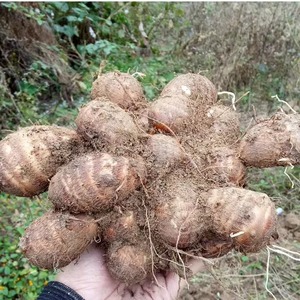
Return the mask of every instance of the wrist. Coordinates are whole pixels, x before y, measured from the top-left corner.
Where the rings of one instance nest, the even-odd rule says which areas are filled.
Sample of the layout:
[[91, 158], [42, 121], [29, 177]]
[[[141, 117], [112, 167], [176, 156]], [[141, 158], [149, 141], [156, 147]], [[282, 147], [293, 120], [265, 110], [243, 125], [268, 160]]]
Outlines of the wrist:
[[75, 290], [64, 284], [60, 282], [56, 281], [51, 281], [53, 282], [49, 282], [47, 286], [46, 285], [42, 292], [38, 298], [38, 300], [53, 300], [57, 299], [66, 300], [84, 300], [84, 298], [78, 294]]

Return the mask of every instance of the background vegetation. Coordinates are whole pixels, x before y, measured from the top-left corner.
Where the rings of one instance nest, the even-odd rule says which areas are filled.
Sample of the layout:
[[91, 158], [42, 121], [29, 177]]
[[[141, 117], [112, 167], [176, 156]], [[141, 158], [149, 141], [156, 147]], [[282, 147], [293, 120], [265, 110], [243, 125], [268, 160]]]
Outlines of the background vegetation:
[[[300, 111], [299, 93], [300, 89], [300, 18], [300, 3], [136, 3], [85, 2], [81, 3], [0, 3], [0, 138], [19, 126], [54, 123], [74, 127], [73, 120], [79, 106], [87, 101], [92, 82], [101, 66], [103, 72], [114, 70], [133, 73], [140, 72], [147, 76], [138, 78], [143, 84], [146, 95], [150, 102], [157, 96], [164, 85], [179, 73], [198, 72], [210, 78], [220, 90], [227, 90], [235, 93], [238, 98], [248, 92], [240, 101], [238, 108], [242, 114], [243, 129], [248, 126], [249, 122], [270, 114], [281, 108], [288, 111], [287, 107], [270, 97], [277, 94], [281, 99], [287, 100], [295, 110]], [[29, 266], [18, 250], [18, 240], [29, 223], [47, 210], [47, 195], [30, 200], [1, 193], [0, 198], [1, 209], [0, 214], [0, 299], [35, 299], [41, 289], [54, 275]], [[190, 291], [183, 294], [182, 299], [228, 299], [254, 299], [267, 299], [268, 295], [264, 286], [266, 274], [266, 253], [250, 256], [233, 253], [219, 263], [220, 268], [194, 278]], [[284, 216], [290, 213], [300, 214], [299, 190], [299, 167], [288, 171], [296, 187], [291, 188], [291, 183], [281, 167], [275, 170], [250, 170], [249, 175], [249, 188], [268, 193], [278, 205], [285, 210], [281, 222], [284, 228]], [[299, 299], [299, 264], [276, 255], [272, 259], [272, 266], [269, 286], [278, 299]], [[281, 242], [289, 249], [300, 250], [299, 235], [285, 233]], [[200, 298], [199, 285], [203, 286]]]

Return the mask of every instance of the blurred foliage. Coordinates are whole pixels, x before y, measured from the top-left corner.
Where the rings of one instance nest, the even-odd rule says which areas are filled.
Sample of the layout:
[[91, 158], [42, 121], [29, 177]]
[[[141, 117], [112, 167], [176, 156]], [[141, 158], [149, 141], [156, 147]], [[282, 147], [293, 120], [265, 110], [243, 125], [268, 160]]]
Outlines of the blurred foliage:
[[[35, 30], [24, 31], [25, 38], [32, 39], [39, 44], [32, 52], [24, 57], [22, 39], [14, 36], [15, 44], [0, 44], [0, 50], [7, 60], [0, 60], [0, 97], [1, 129], [12, 129], [17, 124], [24, 125], [28, 122], [53, 122], [67, 124], [54, 114], [59, 106], [73, 108], [86, 101], [93, 81], [102, 62], [105, 72], [116, 70], [133, 73], [140, 72], [148, 75], [142, 80], [147, 98], [153, 100], [162, 88], [176, 73], [199, 72], [211, 78], [220, 90], [228, 90], [238, 94], [250, 90], [250, 96], [241, 102], [250, 111], [253, 104], [264, 111], [271, 112], [277, 109], [277, 103], [270, 97], [276, 94], [281, 98], [289, 101], [295, 109], [300, 108], [298, 96], [300, 89], [299, 83], [300, 61], [300, 19], [296, 17], [300, 11], [300, 3], [184, 3], [98, 2], [74, 2], [18, 3], [13, 2], [0, 4], [0, 13], [7, 10], [11, 19], [16, 14], [36, 24], [37, 28], [51, 29], [43, 39], [40, 35], [26, 36]], [[8, 34], [2, 29], [2, 34]], [[15, 51], [10, 50], [15, 45]]]
[[[295, 110], [299, 111], [300, 73], [300, 3], [241, 3], [198, 2], [182, 3], [102, 2], [44, 2], [38, 3], [2, 2], [0, 6], [0, 137], [20, 126], [55, 123], [59, 125], [72, 126], [78, 107], [88, 100], [92, 84], [101, 66], [104, 72], [117, 70], [132, 73], [142, 73], [147, 76], [138, 77], [149, 100], [153, 100], [167, 82], [179, 73], [198, 72], [211, 78], [220, 90], [235, 92], [238, 98], [250, 91], [239, 102], [239, 110], [246, 116], [242, 126], [247, 127], [250, 115], [268, 114], [278, 109], [279, 103], [270, 98], [276, 94], [282, 99], [287, 100]], [[1, 213], [0, 264], [0, 299], [35, 299], [44, 284], [54, 276], [30, 266], [18, 250], [18, 241], [26, 226], [47, 209], [46, 201], [37, 199], [31, 200], [0, 194]], [[278, 206], [284, 207], [285, 211], [299, 210], [299, 167], [288, 171], [296, 187], [291, 190], [291, 183], [282, 168], [261, 170], [251, 169], [248, 176], [249, 181], [248, 188], [269, 194]], [[245, 256], [233, 259], [241, 261], [240, 274], [259, 271], [266, 263]]]
[[213, 82], [218, 86], [219, 90], [228, 90], [235, 93], [242, 91], [249, 90], [255, 100], [254, 104], [260, 109], [262, 103], [264, 112], [274, 112], [278, 104], [270, 97], [276, 94], [280, 97], [287, 100], [299, 109], [299, 101], [300, 83], [299, 79], [300, 67], [300, 20], [297, 16], [300, 12], [300, 3], [293, 2], [287, 3], [265, 3], [261, 2], [253, 3], [248, 2], [224, 3], [203, 2], [186, 4], [186, 14], [189, 18], [190, 24], [182, 28], [183, 34], [177, 45], [177, 51], [186, 53], [187, 65], [192, 71], [202, 71], [209, 74]]
[[300, 167], [286, 167], [279, 167], [275, 168], [267, 168], [262, 170], [254, 168], [248, 169], [248, 177], [247, 179], [248, 183], [247, 188], [260, 192], [266, 193], [275, 203], [277, 207], [283, 208], [285, 212], [292, 211], [300, 212], [300, 201], [299, 197], [300, 191]]
[[[0, 47], [3, 57], [0, 61], [0, 117], [2, 133], [4, 129], [14, 129], [17, 124], [23, 126], [29, 123], [43, 123], [54, 122], [58, 124], [67, 125], [66, 118], [62, 119], [58, 111], [61, 107], [72, 109], [86, 101], [90, 91], [92, 82], [98, 72], [100, 63], [105, 63], [105, 72], [115, 70], [126, 72], [140, 72], [148, 75], [142, 81], [144, 85], [145, 92], [149, 100], [153, 99], [164, 85], [177, 73], [181, 72], [183, 61], [175, 59], [172, 55], [172, 43], [167, 43], [167, 34], [160, 35], [167, 28], [171, 29], [179, 28], [180, 17], [184, 15], [184, 10], [180, 5], [173, 3], [159, 3], [150, 5], [142, 3], [118, 3], [90, 2], [80, 3], [49, 2], [40, 4], [32, 3], [0, 3], [0, 11], [8, 20], [14, 19], [14, 27], [18, 21], [17, 16], [23, 20], [24, 25], [20, 23], [19, 26], [28, 26], [29, 30], [24, 30], [24, 38], [15, 36], [15, 31], [6, 31], [4, 26], [0, 32], [4, 38], [14, 39], [15, 45], [0, 42]], [[51, 33], [47, 32], [47, 39], [39, 35], [35, 36], [31, 34], [35, 29], [39, 30], [51, 28]], [[27, 44], [22, 44], [25, 39], [31, 39], [37, 46], [29, 52]], [[173, 42], [176, 38], [176, 32], [172, 37]]]
[[0, 193], [0, 206], [4, 209], [1, 209], [0, 214], [1, 227], [0, 230], [0, 300], [11, 299], [29, 300], [36, 299], [42, 287], [50, 280], [52, 280], [54, 275], [50, 272], [41, 270], [35, 267], [30, 266], [28, 262], [21, 253], [18, 245], [20, 237], [24, 234], [25, 228], [35, 219], [44, 213], [49, 208], [45, 201], [45, 197], [32, 199], [16, 197]]

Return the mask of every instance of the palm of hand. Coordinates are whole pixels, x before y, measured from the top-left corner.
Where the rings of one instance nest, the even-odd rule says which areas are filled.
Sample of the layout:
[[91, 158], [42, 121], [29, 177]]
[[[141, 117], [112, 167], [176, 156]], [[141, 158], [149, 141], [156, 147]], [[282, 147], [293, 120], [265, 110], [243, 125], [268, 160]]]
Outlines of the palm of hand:
[[[56, 280], [70, 287], [87, 300], [93, 299], [94, 300], [116, 300], [139, 299], [167, 300], [176, 299], [182, 284], [178, 275], [172, 272], [156, 274], [157, 283], [150, 279], [141, 284], [137, 284], [129, 288], [112, 278], [108, 271], [104, 260], [103, 253], [96, 245], [92, 245], [83, 253], [78, 261], [73, 262], [62, 270], [57, 276]], [[202, 261], [200, 265], [195, 266], [195, 262], [191, 268], [194, 271], [204, 268]]]

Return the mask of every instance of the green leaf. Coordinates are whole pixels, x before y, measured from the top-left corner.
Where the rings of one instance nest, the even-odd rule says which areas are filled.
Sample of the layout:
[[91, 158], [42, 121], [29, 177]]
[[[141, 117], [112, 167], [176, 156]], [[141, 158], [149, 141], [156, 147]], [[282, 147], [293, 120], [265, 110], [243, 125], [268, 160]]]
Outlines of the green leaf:
[[0, 290], [0, 295], [8, 296], [6, 295], [8, 295], [8, 291], [7, 287], [2, 287], [4, 288]]
[[64, 2], [53, 2], [53, 6], [54, 6], [59, 10], [63, 12], [67, 12], [69, 10], [69, 6], [68, 3]]
[[87, 53], [90, 54], [95, 54], [95, 52], [100, 48], [95, 44], [87, 44], [85, 48]]
[[66, 17], [69, 22], [74, 22], [78, 21], [78, 18], [77, 17], [70, 15], [72, 16], [68, 16]]
[[112, 21], [108, 19], [106, 19], [105, 22], [108, 26], [111, 26], [112, 25]]
[[23, 236], [23, 235], [25, 231], [25, 229], [20, 227], [16, 227], [17, 232], [21, 235], [19, 236]]
[[241, 258], [242, 262], [248, 262], [249, 260], [248, 256], [242, 256]]
[[18, 9], [18, 5], [15, 3], [1, 3], [1, 6], [5, 7], [11, 10], [15, 10]]
[[55, 25], [54, 24], [54, 28], [57, 32], [62, 33], [70, 37], [73, 37], [74, 35], [78, 36], [78, 30], [77, 26], [63, 25], [65, 26]]
[[123, 29], [119, 29], [121, 30], [118, 30], [118, 34], [119, 38], [124, 38], [125, 36], [125, 31]]
[[11, 272], [11, 271], [10, 267], [6, 266], [4, 269], [4, 273], [5, 275], [9, 275]]
[[40, 26], [44, 24], [44, 20], [43, 20], [39, 18], [36, 19], [36, 20], [38, 24], [39, 26], [40, 24]]

